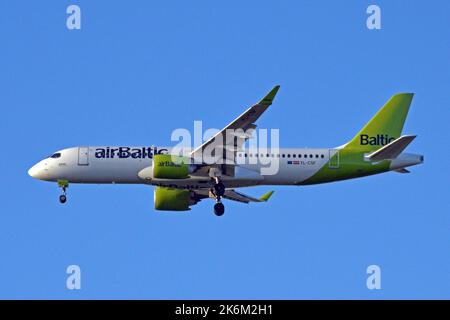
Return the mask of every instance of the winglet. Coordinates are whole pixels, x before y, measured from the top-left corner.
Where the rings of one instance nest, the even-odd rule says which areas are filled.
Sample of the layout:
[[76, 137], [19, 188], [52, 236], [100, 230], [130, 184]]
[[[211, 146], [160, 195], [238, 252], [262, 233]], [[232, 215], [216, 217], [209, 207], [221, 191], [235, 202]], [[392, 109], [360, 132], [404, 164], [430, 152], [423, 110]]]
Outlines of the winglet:
[[267, 105], [267, 106], [271, 105], [280, 87], [281, 86], [277, 85], [260, 101], [257, 103], [263, 105]]
[[274, 192], [275, 191], [270, 191], [268, 192], [259, 198], [260, 201], [267, 202]]

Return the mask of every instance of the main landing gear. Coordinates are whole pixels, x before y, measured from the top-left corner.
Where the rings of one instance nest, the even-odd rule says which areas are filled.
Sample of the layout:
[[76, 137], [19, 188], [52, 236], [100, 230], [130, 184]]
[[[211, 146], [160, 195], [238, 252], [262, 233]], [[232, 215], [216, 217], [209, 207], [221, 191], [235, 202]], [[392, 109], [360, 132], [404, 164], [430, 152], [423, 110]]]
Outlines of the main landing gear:
[[59, 202], [62, 204], [66, 203], [67, 200], [66, 191], [69, 185], [68, 181], [64, 180], [59, 180], [58, 183], [58, 187], [60, 187], [62, 191], [62, 193], [59, 197]]
[[224, 203], [218, 202], [214, 205], [214, 212], [217, 216], [221, 216], [223, 215], [225, 211], [225, 208], [223, 204]]
[[217, 216], [221, 216], [225, 213], [225, 208], [222, 202], [221, 203], [221, 199], [225, 193], [225, 185], [217, 178], [215, 178], [215, 184], [214, 184], [212, 189], [211, 190], [212, 195], [214, 196], [216, 200], [216, 204], [214, 206], [214, 212]]

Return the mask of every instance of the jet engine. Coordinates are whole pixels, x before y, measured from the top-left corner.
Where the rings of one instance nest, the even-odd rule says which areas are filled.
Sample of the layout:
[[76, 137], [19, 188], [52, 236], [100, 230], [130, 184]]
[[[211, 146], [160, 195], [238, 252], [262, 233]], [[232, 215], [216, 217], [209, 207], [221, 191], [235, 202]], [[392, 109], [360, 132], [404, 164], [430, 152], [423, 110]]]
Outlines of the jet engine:
[[188, 178], [190, 171], [190, 162], [189, 158], [167, 154], [160, 154], [154, 156], [153, 161], [153, 178], [162, 179], [181, 179]]
[[195, 170], [196, 166], [191, 164], [191, 159], [184, 157], [167, 154], [160, 154], [158, 155], [154, 155], [152, 165], [141, 170], [138, 174], [139, 177], [145, 180], [160, 179], [184, 179], [189, 178], [189, 174]]
[[156, 210], [173, 211], [185, 211], [190, 210], [189, 205], [192, 205], [190, 195], [190, 191], [186, 190], [171, 188], [160, 187], [156, 187], [154, 191], [154, 207]]

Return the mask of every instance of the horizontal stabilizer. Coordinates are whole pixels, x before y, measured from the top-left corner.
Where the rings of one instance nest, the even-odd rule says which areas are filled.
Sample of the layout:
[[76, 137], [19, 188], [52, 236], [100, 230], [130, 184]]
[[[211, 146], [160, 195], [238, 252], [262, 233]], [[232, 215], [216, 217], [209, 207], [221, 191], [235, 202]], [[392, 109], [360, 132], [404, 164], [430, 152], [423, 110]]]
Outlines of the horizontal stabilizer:
[[366, 159], [373, 161], [390, 160], [395, 159], [417, 136], [413, 135], [404, 135], [372, 153], [366, 156]]

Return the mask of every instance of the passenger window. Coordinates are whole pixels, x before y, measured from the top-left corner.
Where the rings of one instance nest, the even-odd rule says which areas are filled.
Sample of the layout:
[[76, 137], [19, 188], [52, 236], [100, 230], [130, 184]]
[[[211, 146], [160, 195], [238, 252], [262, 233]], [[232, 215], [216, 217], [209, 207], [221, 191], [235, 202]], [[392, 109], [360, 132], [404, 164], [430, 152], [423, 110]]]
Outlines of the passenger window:
[[316, 158], [319, 158], [319, 156], [320, 155], [316, 154]]
[[292, 156], [289, 154], [287, 154], [287, 157], [290, 158]]
[[300, 154], [299, 153], [298, 158], [301, 158], [303, 156]]
[[310, 158], [313, 158], [313, 156], [314, 155], [310, 154]]
[[321, 158], [324, 158], [324, 155], [322, 153]]
[[285, 158], [285, 154], [282, 154], [282, 158]]
[[293, 158], [296, 158], [296, 154], [293, 154]]

